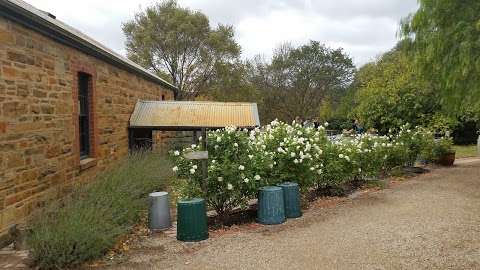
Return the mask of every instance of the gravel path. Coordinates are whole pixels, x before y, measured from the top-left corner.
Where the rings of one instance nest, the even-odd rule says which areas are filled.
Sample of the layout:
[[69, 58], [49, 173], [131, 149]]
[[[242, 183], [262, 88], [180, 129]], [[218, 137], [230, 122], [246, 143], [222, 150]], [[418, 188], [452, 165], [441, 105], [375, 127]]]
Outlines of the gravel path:
[[192, 244], [179, 243], [172, 238], [161, 235], [149, 239], [144, 245], [144, 249], [132, 251], [127, 262], [112, 268], [121, 269], [316, 269], [480, 269], [480, 161], [460, 164], [454, 168], [436, 169], [429, 173], [400, 183], [394, 184], [392, 188], [376, 192], [369, 192], [352, 199], [344, 199], [329, 206], [329, 202], [314, 206], [300, 219], [290, 220], [285, 224], [277, 226], [259, 226], [252, 229], [241, 228], [236, 232], [214, 237], [202, 243]]

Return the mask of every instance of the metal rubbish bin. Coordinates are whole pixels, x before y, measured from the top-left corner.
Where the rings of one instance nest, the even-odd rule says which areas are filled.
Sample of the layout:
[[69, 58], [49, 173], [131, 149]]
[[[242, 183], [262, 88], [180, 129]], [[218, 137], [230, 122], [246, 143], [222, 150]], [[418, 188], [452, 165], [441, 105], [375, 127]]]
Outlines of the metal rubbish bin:
[[277, 185], [283, 189], [283, 190], [285, 210], [285, 214], [287, 218], [297, 218], [301, 216], [302, 215], [300, 201], [300, 194], [299, 187], [297, 183], [290, 182], [287, 182]]
[[169, 204], [169, 196], [167, 192], [155, 192], [149, 194], [149, 200], [150, 204], [149, 211], [149, 227], [152, 231], [165, 230], [171, 227], [171, 220]]
[[283, 189], [277, 186], [266, 186], [259, 189], [258, 202], [257, 218], [257, 222], [262, 224], [269, 225], [280, 224], [284, 222], [286, 218], [285, 215], [284, 202]]
[[206, 209], [205, 200], [198, 198], [187, 200], [182, 200], [177, 203], [177, 240], [188, 242], [192, 242], [204, 240], [208, 238], [208, 230]]

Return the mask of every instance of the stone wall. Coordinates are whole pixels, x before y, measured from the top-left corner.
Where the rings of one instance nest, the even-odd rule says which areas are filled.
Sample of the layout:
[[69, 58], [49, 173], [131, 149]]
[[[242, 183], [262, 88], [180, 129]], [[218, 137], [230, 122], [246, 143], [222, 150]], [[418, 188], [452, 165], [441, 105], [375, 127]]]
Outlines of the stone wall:
[[[110, 163], [123, 157], [128, 153], [128, 121], [137, 99], [152, 100], [173, 99], [173, 93], [161, 86], [63, 45], [17, 24], [0, 17], [0, 236], [12, 225], [23, 221], [35, 209], [41, 206], [49, 199], [61, 196], [73, 187], [74, 183], [92, 178]], [[92, 75], [93, 97], [93, 123], [92, 135], [93, 149], [88, 162], [81, 161], [78, 150], [78, 103], [76, 94], [77, 74], [80, 70]]]
[[154, 143], [152, 149], [158, 152], [165, 153], [169, 151], [169, 150], [173, 150], [182, 149], [189, 146], [194, 143], [197, 144], [198, 140], [197, 139], [201, 132], [197, 131], [197, 138], [194, 137], [194, 131], [153, 131], [153, 141]]

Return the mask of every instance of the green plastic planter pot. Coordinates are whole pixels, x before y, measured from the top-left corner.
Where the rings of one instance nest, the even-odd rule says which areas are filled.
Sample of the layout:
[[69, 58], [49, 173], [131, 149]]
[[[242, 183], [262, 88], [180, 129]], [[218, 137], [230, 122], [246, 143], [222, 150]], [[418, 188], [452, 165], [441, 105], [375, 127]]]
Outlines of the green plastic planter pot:
[[282, 188], [283, 192], [285, 209], [285, 214], [287, 218], [297, 218], [301, 216], [302, 215], [300, 201], [300, 194], [299, 185], [296, 183], [290, 182], [287, 182], [277, 185]]
[[208, 239], [208, 227], [207, 222], [206, 207], [204, 199], [196, 198], [189, 200], [182, 200], [177, 203], [177, 240], [182, 241], [189, 242], [193, 242]]
[[284, 222], [286, 218], [285, 215], [284, 200], [283, 191], [281, 187], [275, 186], [266, 186], [259, 189], [258, 202], [257, 218], [257, 222], [262, 224], [269, 225], [280, 224]]

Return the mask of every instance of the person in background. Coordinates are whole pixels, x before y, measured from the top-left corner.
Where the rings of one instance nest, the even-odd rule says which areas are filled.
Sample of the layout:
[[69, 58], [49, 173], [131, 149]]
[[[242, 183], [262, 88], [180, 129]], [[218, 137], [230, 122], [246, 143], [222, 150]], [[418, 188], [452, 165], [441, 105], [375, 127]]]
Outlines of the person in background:
[[358, 121], [356, 119], [352, 121], [352, 129], [356, 134], [357, 132], [358, 126], [357, 125]]
[[320, 126], [320, 122], [318, 118], [314, 118], [313, 120], [313, 124], [314, 128], [318, 128]]
[[302, 124], [303, 121], [302, 120], [299, 116], [296, 116], [294, 120], [296, 122], [294, 123], [301, 124]]
[[360, 134], [364, 133], [364, 129], [363, 128], [357, 119], [355, 119], [353, 124], [352, 128], [355, 132], [356, 134]]
[[314, 127], [314, 123], [311, 119], [307, 119], [303, 122], [303, 126], [306, 127]]

